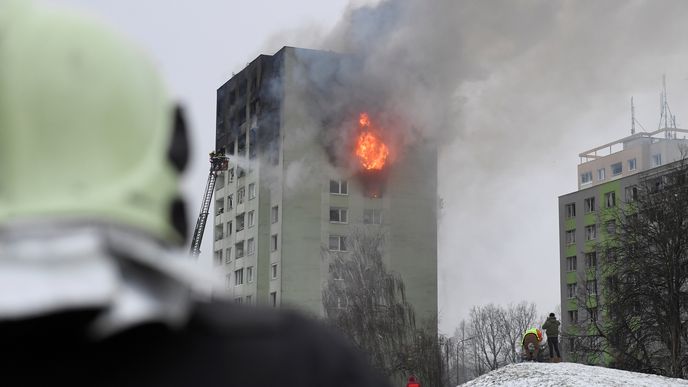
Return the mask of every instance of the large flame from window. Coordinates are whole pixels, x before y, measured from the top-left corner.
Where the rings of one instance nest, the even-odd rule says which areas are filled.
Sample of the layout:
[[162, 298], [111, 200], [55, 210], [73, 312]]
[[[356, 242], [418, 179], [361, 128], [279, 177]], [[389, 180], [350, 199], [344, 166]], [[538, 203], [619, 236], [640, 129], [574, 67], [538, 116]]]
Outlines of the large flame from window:
[[367, 113], [361, 113], [359, 117], [359, 123], [360, 133], [356, 142], [355, 154], [358, 157], [362, 167], [367, 170], [381, 170], [385, 165], [389, 152], [388, 148], [376, 134], [372, 131], [370, 119]]

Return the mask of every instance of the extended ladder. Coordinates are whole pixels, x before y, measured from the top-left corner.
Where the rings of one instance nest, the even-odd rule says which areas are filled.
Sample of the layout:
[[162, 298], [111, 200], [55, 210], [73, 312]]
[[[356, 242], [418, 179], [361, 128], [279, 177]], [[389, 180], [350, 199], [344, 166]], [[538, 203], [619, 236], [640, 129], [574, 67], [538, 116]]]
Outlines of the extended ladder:
[[210, 170], [207, 183], [205, 190], [199, 215], [194, 231], [190, 249], [191, 255], [195, 258], [199, 257], [201, 244], [211, 204], [215, 185], [218, 173], [228, 169], [228, 157], [222, 152], [210, 152]]

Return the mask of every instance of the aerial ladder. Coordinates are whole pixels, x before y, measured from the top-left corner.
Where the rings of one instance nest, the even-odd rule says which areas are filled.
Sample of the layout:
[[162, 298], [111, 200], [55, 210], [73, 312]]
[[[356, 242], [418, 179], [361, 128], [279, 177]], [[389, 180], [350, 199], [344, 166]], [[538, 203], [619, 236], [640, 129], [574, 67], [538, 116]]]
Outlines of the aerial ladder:
[[217, 177], [219, 173], [228, 169], [229, 159], [225, 154], [223, 149], [219, 151], [214, 151], [210, 153], [210, 169], [200, 211], [194, 231], [190, 249], [191, 256], [197, 259], [200, 253], [201, 244], [208, 216], [211, 204]]

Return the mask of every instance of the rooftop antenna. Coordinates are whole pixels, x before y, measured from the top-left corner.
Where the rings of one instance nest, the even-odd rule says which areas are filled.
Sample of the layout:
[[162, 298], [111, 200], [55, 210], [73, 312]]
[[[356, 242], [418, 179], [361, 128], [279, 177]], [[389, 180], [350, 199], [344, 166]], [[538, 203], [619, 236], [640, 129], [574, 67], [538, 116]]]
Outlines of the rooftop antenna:
[[631, 129], [631, 133], [632, 135], [635, 134], [635, 112], [634, 108], [633, 97], [631, 97], [631, 125], [632, 123]]
[[[660, 120], [658, 129], [676, 128], [676, 120], [670, 109], [668, 102], [666, 87], [666, 77], [663, 73], [662, 91], [660, 94]], [[669, 131], [665, 131], [665, 138], [671, 138], [671, 134]], [[662, 124], [664, 125], [662, 128]]]

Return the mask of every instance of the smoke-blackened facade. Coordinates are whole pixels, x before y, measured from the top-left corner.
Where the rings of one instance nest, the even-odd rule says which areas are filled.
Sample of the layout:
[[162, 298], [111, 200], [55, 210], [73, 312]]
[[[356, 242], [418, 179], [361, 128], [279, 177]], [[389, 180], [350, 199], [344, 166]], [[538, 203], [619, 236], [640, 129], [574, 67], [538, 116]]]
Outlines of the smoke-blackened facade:
[[[230, 158], [230, 169], [220, 178], [216, 193], [214, 257], [218, 275], [223, 276], [223, 289], [216, 289], [239, 302], [262, 303], [295, 307], [319, 316], [323, 316], [322, 289], [329, 276], [328, 253], [347, 254], [347, 236], [356, 228], [373, 228], [382, 230], [385, 237], [384, 261], [390, 271], [398, 273], [406, 285], [408, 297], [420, 322], [437, 318], [437, 150], [434, 144], [427, 140], [407, 141], [414, 126], [403, 113], [385, 109], [384, 93], [366, 92], [371, 85], [362, 85], [363, 62], [355, 56], [322, 51], [285, 47], [273, 55], [261, 55], [217, 90], [216, 148], [225, 149]], [[361, 139], [367, 132], [379, 142], [362, 144]], [[377, 152], [364, 162], [360, 152]], [[371, 122], [363, 126], [360, 120], [364, 112]]]

